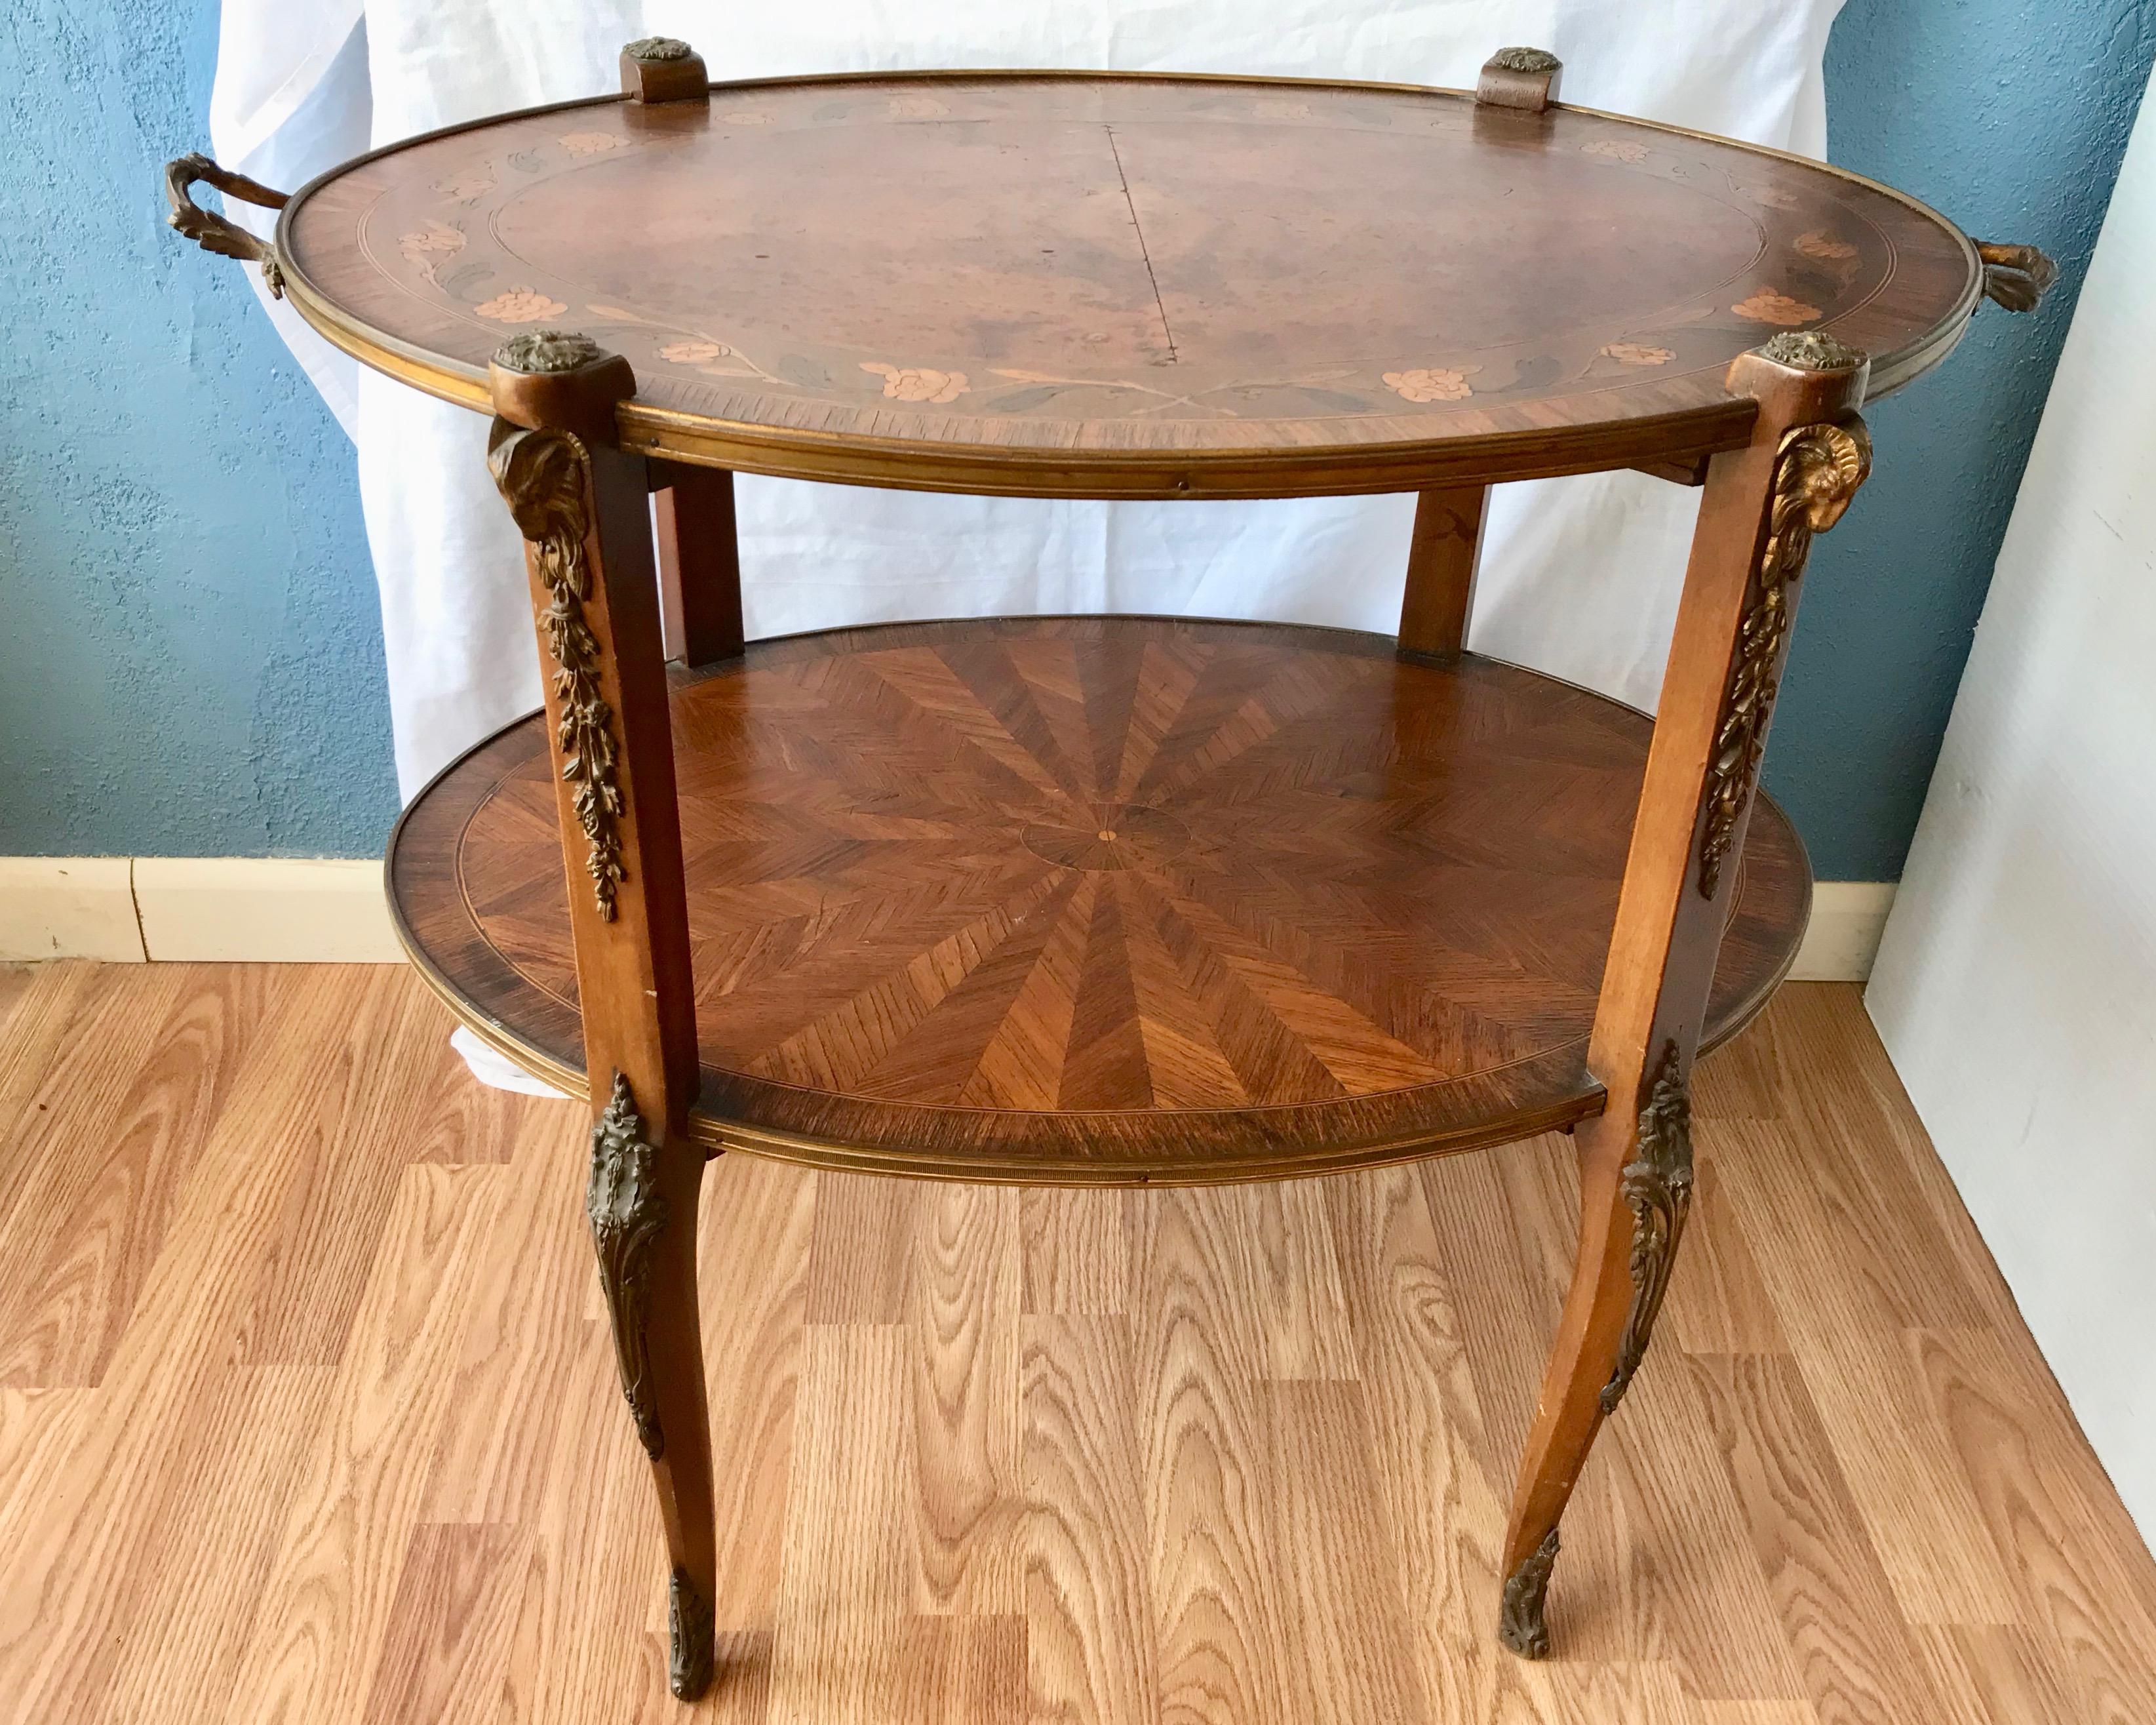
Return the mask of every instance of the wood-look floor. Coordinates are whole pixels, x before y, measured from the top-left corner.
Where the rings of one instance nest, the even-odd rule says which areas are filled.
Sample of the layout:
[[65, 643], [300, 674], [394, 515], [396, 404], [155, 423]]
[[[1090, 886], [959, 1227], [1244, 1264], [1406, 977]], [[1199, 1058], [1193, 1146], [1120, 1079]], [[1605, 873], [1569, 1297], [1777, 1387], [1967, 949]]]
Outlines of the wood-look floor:
[[[1556, 1657], [1525, 1666], [1493, 1645], [1494, 1552], [1572, 1242], [1573, 1185], [1563, 1140], [1283, 1187], [1072, 1193], [894, 1183], [728, 1158], [711, 1168], [702, 1257], [726, 1568], [716, 1605], [726, 1671], [701, 1715], [739, 1722], [1021, 1721], [1029, 1725], [1419, 1725], [1481, 1720], [1765, 1725], [2147, 1721], [2156, 1691], [2156, 1569], [2078, 1432], [1876, 1045], [1852, 988], [1792, 987], [1758, 1026], [1701, 1069], [1702, 1193], [1653, 1351], [1574, 1502], [1550, 1603]], [[660, 1542], [644, 1463], [620, 1402], [580, 1209], [584, 1150], [572, 1107], [480, 1091], [454, 1063], [442, 1009], [401, 969], [58, 966], [0, 975], [0, 1713], [12, 1722], [623, 1721], [687, 1717], [665, 1691]]]

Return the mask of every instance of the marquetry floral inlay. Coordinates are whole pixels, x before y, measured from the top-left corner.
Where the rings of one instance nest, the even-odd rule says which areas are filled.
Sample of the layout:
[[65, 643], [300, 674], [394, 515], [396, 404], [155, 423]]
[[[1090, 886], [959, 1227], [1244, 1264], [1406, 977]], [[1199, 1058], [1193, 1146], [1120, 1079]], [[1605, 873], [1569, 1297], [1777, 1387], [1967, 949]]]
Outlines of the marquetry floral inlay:
[[968, 392], [967, 375], [962, 372], [947, 372], [926, 367], [897, 367], [879, 362], [861, 362], [860, 370], [882, 377], [885, 398], [909, 402], [946, 403]]
[[934, 119], [947, 116], [950, 110], [946, 104], [934, 98], [918, 95], [891, 96], [887, 105], [888, 111], [892, 117], [899, 119]]
[[1748, 188], [1748, 194], [1754, 203], [1766, 208], [1782, 210], [1799, 208], [1800, 201], [1795, 194], [1779, 188], [1769, 187]]
[[692, 365], [706, 363], [721, 358], [732, 351], [723, 344], [709, 340], [692, 339], [668, 343], [658, 350], [660, 357], [672, 362]]
[[1803, 255], [1823, 260], [1845, 260], [1855, 259], [1859, 255], [1858, 248], [1854, 244], [1840, 240], [1822, 229], [1814, 229], [1800, 234], [1794, 243], [1795, 249]]
[[1580, 146], [1581, 153], [1597, 157], [1635, 164], [1645, 161], [1647, 152], [1645, 146], [1635, 141], [1622, 140], [1598, 140]]
[[1629, 367], [1648, 367], [1666, 365], [1676, 357], [1674, 351], [1661, 347], [1631, 342], [1617, 342], [1605, 345], [1599, 351], [1602, 355]]
[[568, 309], [565, 303], [529, 288], [511, 288], [474, 307], [478, 316], [504, 323], [536, 322], [561, 316]]
[[587, 131], [562, 135], [558, 141], [570, 154], [581, 157], [599, 154], [620, 147], [624, 141], [618, 136], [605, 131]]
[[1763, 289], [1730, 308], [1738, 316], [1758, 322], [1796, 327], [1821, 316], [1820, 308], [1779, 292]]
[[1381, 374], [1383, 384], [1406, 400], [1418, 403], [1466, 399], [1472, 393], [1467, 381], [1468, 375], [1480, 368], [1470, 367], [1460, 369], [1418, 368]]
[[439, 264], [464, 250], [467, 239], [462, 232], [438, 221], [429, 220], [419, 229], [401, 235], [398, 245], [407, 263], [433, 278]]
[[439, 196], [454, 202], [469, 202], [481, 197], [495, 187], [497, 182], [492, 167], [485, 163], [469, 167], [449, 177], [434, 183], [433, 188]]

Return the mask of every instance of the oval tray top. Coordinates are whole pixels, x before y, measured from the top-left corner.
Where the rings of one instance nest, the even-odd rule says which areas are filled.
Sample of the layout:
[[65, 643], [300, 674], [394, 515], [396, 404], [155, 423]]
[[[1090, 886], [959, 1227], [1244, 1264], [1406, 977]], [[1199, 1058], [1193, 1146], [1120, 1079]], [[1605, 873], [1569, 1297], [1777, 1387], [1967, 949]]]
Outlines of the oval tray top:
[[[1389, 637], [1296, 626], [1109, 617], [886, 625], [752, 644], [742, 659], [675, 684], [671, 703], [703, 1083], [690, 1132], [705, 1142], [817, 1164], [970, 1179], [1116, 1183], [1278, 1178], [1510, 1141], [1599, 1112], [1604, 1097], [1584, 1060], [1652, 725], [1631, 708], [1473, 654], [1442, 665], [1404, 662]], [[412, 803], [390, 846], [389, 892], [404, 942], [422, 971], [475, 1031], [552, 1082], [581, 1087], [583, 1047], [565, 878], [542, 718], [536, 714], [474, 749]], [[1704, 1027], [1708, 1046], [1748, 1023], [1792, 963], [1810, 909], [1809, 865], [1788, 819], [1763, 796], [1756, 803]]]
[[487, 358], [507, 336], [544, 326], [577, 329], [629, 360], [639, 388], [619, 419], [629, 447], [752, 471], [916, 487], [1052, 495], [1229, 496], [1358, 492], [1613, 466], [1703, 453], [1741, 441], [1754, 410], [1723, 391], [1730, 360], [1784, 330], [1824, 330], [1871, 355], [1875, 397], [1943, 357], [1979, 300], [1982, 266], [1956, 227], [1914, 200], [1829, 167], [1697, 134], [1575, 108], [1526, 114], [1419, 87], [1181, 76], [998, 74], [859, 76], [717, 85], [710, 100], [648, 105], [613, 97], [512, 115], [398, 144], [333, 171], [291, 198], [279, 227], [291, 300], [331, 341], [425, 390], [485, 409]]

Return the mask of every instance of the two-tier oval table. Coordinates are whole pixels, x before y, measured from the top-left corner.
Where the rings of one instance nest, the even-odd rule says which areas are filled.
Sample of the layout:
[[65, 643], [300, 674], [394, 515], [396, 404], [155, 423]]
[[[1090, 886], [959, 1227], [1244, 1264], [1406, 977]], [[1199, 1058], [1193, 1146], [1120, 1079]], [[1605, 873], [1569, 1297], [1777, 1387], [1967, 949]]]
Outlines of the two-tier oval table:
[[[1471, 95], [1409, 86], [1070, 73], [857, 76], [715, 85], [681, 44], [649, 39], [623, 54], [624, 94], [460, 126], [356, 159], [289, 199], [192, 157], [171, 168], [175, 226], [250, 259], [331, 341], [417, 388], [493, 415], [491, 468], [526, 541], [547, 705], [469, 752], [411, 804], [389, 847], [389, 895], [412, 959], [470, 1028], [527, 1069], [592, 1100], [588, 1207], [633, 1424], [652, 1461], [666, 1526], [675, 1692], [709, 1682], [716, 1551], [693, 1257], [701, 1165], [722, 1150], [899, 1176], [1063, 1183], [1276, 1179], [1572, 1131], [1584, 1170], [1579, 1257], [1522, 1470], [1496, 1604], [1506, 1645], [1538, 1656], [1560, 1512], [1647, 1344], [1691, 1193], [1686, 1081], [1694, 1059], [1757, 1014], [1790, 964], [1809, 912], [1810, 869], [1789, 821], [1753, 787], [1810, 537], [1840, 516], [1870, 462], [1858, 407], [1942, 359], [1983, 297], [2033, 305], [2051, 271], [2032, 249], [1979, 246], [1912, 199], [1812, 162], [1555, 103], [1551, 56], [1505, 49]], [[744, 644], [732, 508], [732, 472], [1020, 496], [1244, 498], [1418, 491], [1399, 636], [1143, 616], [998, 619], [859, 629]], [[1705, 488], [1657, 716], [1464, 649], [1487, 485], [1622, 466]], [[270, 242], [194, 205], [195, 180], [284, 211]]]

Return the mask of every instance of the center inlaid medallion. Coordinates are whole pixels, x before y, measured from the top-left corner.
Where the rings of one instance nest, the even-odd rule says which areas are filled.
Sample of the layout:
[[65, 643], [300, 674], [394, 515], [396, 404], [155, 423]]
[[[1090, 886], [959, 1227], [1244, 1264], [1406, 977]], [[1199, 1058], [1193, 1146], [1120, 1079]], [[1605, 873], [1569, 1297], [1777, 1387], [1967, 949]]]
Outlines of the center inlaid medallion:
[[1182, 820], [1162, 809], [1138, 805], [1102, 804], [1065, 821], [1042, 821], [1029, 824], [1021, 833], [1022, 842], [1034, 855], [1063, 867], [1091, 872], [1116, 871], [1146, 864], [1165, 862], [1184, 850], [1191, 841], [1188, 829]]

